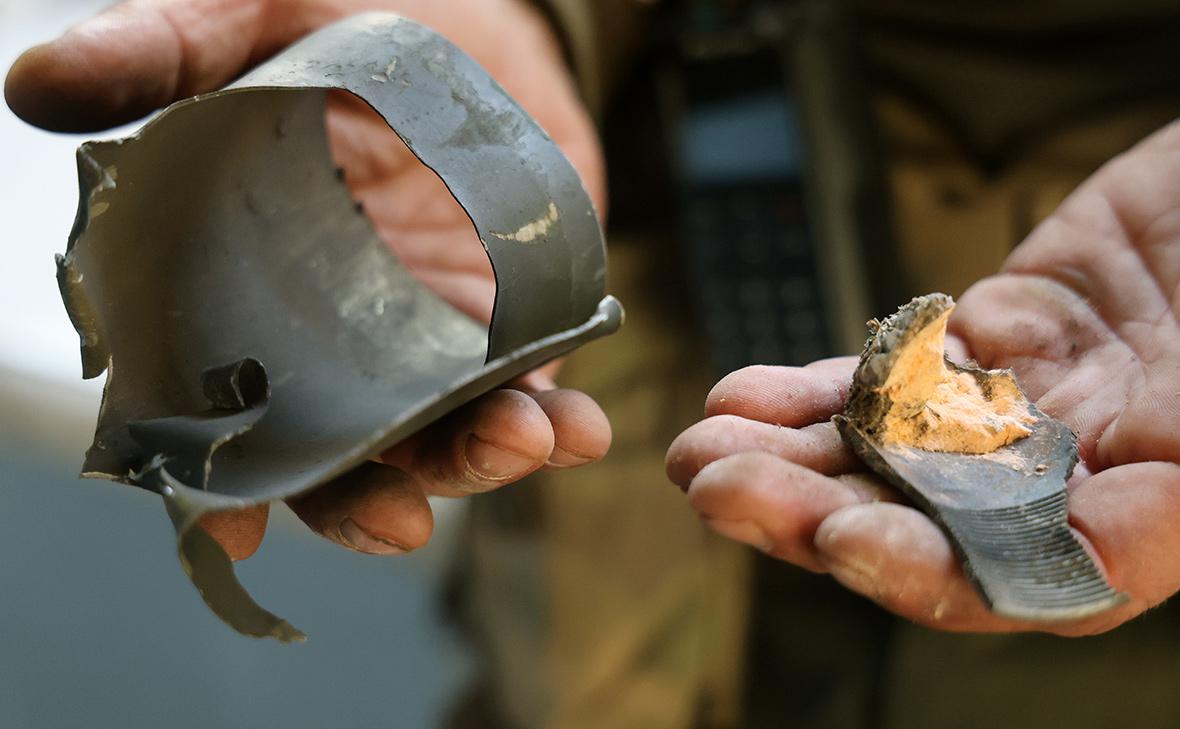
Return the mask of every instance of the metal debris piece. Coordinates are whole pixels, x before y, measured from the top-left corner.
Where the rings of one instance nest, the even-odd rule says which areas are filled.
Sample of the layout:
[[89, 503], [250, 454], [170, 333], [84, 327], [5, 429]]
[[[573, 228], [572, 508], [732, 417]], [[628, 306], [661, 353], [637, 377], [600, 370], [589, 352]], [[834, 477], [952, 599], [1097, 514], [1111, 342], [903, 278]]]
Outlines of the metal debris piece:
[[[593, 205], [573, 167], [538, 125], [470, 58], [435, 32], [394, 14], [352, 16], [303, 39], [221, 91], [174, 103], [127, 140], [84, 143], [77, 152], [82, 199], [66, 255], [58, 257], [58, 278], [66, 308], [80, 336], [85, 378], [109, 372], [94, 443], [85, 457], [84, 474], [133, 484], [161, 494], [176, 528], [180, 560], [210, 607], [226, 622], [247, 635], [301, 640], [303, 634], [256, 604], [238, 583], [225, 552], [196, 524], [202, 514], [283, 499], [326, 483], [474, 397], [621, 325], [622, 309], [605, 291], [605, 248]], [[453, 308], [416, 280], [379, 239], [335, 172], [324, 129], [325, 101], [329, 89], [349, 90], [377, 110], [423, 163], [438, 173], [471, 218], [494, 266], [498, 287], [491, 327], [484, 327]]]
[[[1078, 460], [1076, 437], [1068, 427], [1028, 403], [1031, 434], [995, 451], [978, 455], [926, 450], [887, 441], [879, 430], [891, 400], [880, 391], [905, 344], [954, 306], [949, 296], [935, 294], [916, 298], [879, 326], [865, 346], [844, 413], [834, 417], [843, 438], [872, 470], [905, 493], [944, 529], [962, 560], [965, 572], [985, 602], [999, 616], [1032, 621], [1064, 621], [1084, 618], [1122, 604], [1127, 598], [1108, 584], [1084, 548], [1073, 535], [1068, 525], [1066, 482]], [[1010, 370], [986, 371], [977, 367], [954, 364], [947, 359], [945, 364], [954, 371], [972, 374], [984, 387], [990, 378], [1014, 378]]]

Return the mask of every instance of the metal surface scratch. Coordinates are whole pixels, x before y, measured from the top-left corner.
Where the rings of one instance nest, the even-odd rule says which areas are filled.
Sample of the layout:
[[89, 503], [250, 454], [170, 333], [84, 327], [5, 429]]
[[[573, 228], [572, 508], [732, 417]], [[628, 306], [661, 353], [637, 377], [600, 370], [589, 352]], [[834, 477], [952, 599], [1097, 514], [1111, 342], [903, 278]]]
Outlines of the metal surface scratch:
[[505, 233], [493, 232], [492, 235], [502, 240], [509, 240], [527, 244], [541, 241], [560, 218], [558, 209], [554, 203], [550, 202], [546, 213], [540, 217], [526, 224], [513, 233]]

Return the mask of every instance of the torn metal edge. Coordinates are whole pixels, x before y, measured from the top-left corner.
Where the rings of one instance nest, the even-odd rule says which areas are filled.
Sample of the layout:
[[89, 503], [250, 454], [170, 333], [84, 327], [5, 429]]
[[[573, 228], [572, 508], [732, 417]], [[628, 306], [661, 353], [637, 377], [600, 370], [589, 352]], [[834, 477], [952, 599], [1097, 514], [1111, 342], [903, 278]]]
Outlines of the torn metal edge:
[[[125, 474], [85, 473], [143, 487], [161, 494], [177, 532], [177, 549], [181, 564], [211, 609], [228, 624], [245, 634], [260, 637], [274, 637], [284, 642], [302, 639], [301, 633], [254, 602], [234, 576], [232, 561], [198, 523], [204, 513], [252, 506], [255, 502], [193, 489], [172, 477], [166, 460], [154, 458], [138, 472]], [[564, 354], [587, 341], [613, 332], [622, 323], [622, 308], [613, 297], [608, 296], [600, 300], [597, 310], [583, 323], [495, 356], [496, 348], [490, 340], [486, 366], [448, 388], [447, 403], [433, 401], [416, 410], [407, 412], [396, 422], [348, 452], [337, 467], [335, 476], [357, 465], [382, 447], [381, 440], [390, 444], [503, 381]], [[100, 193], [115, 188], [117, 175], [100, 163], [102, 150], [139, 139], [164, 118], [163, 114], [153, 118], [133, 134], [118, 141], [85, 143], [78, 151], [80, 202], [65, 254], [58, 257], [58, 277], [64, 303], [81, 342], [84, 377], [91, 378], [107, 371], [104, 405], [114, 376], [111, 355], [74, 256], [74, 245], [95, 218], [106, 211]], [[247, 88], [229, 88], [176, 102], [169, 111], [215, 95], [269, 88], [261, 85]], [[596, 219], [593, 202], [582, 188], [590, 217]], [[546, 233], [550, 226], [525, 232], [535, 238]], [[595, 275], [595, 281], [605, 278], [605, 260]], [[489, 340], [494, 339], [498, 330], [494, 320], [489, 327]], [[557, 217], [555, 204], [550, 202], [547, 217]], [[598, 228], [597, 243], [601, 248], [603, 239]], [[542, 139], [549, 137], [538, 127]]]

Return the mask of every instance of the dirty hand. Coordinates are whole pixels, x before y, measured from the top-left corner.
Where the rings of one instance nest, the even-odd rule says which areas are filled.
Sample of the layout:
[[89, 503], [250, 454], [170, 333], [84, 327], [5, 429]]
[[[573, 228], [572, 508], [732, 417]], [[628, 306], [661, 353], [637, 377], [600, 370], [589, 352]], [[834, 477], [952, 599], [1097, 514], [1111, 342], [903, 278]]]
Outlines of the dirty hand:
[[[9, 105], [23, 120], [54, 131], [95, 131], [133, 120], [180, 98], [218, 89], [298, 38], [345, 15], [372, 10], [395, 11], [435, 28], [472, 55], [539, 121], [574, 164], [602, 210], [604, 174], [594, 128], [578, 100], [555, 37], [543, 18], [524, 0], [129, 0], [74, 28], [56, 40], [27, 51], [11, 68], [4, 91]], [[539, 468], [577, 466], [601, 458], [610, 443], [610, 428], [598, 405], [583, 393], [557, 389], [545, 370], [521, 378], [516, 389], [495, 390], [382, 455], [383, 464], [371, 464], [290, 504], [298, 515], [321, 535], [360, 551], [387, 555], [416, 548], [428, 540], [434, 524], [426, 494], [458, 495], [490, 490], [514, 481]], [[492, 271], [469, 220], [435, 175], [419, 163], [375, 114], [356, 99], [339, 94], [330, 100], [327, 123], [334, 157], [378, 231], [416, 275], [459, 308], [487, 321], [495, 292]], [[267, 508], [211, 515], [203, 523], [235, 559], [255, 552], [267, 525]]]
[[986, 368], [1013, 368], [1028, 395], [1047, 413], [1066, 422], [1078, 435], [1081, 460], [1070, 482], [1070, 524], [1116, 588], [1131, 596], [1124, 606], [1080, 622], [1056, 624], [1021, 623], [992, 615], [972, 589], [940, 528], [857, 462], [828, 419], [842, 409], [856, 361], [853, 357], [817, 362], [803, 368], [753, 367], [730, 374], [709, 395], [704, 419], [673, 442], [666, 461], [670, 478], [686, 490], [691, 505], [714, 530], [813, 571], [831, 573], [836, 580], [898, 614], [928, 626], [953, 631], [1047, 631], [1069, 636], [1108, 631], [1169, 597], [1180, 588], [1180, 292], [1180, 123], [1174, 123], [1108, 164], [1089, 179], [1009, 257], [1000, 274], [977, 283], [964, 294], [949, 324], [948, 350], [953, 360], [973, 358]]

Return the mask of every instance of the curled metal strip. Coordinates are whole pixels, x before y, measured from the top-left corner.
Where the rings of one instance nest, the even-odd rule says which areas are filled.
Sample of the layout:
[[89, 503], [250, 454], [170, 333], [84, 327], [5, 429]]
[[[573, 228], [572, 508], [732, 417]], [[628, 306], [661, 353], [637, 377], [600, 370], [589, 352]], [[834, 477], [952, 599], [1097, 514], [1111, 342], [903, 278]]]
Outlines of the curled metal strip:
[[[78, 153], [81, 201], [69, 248], [58, 264], [63, 301], [80, 336], [85, 377], [109, 373], [94, 442], [86, 457], [83, 473], [139, 485], [162, 494], [177, 529], [182, 562], [214, 611], [241, 632], [290, 640], [299, 632], [255, 604], [236, 581], [221, 549], [195, 526], [201, 514], [295, 496], [338, 476], [474, 397], [621, 325], [622, 309], [605, 291], [605, 249], [593, 206], [574, 169], [540, 127], [471, 59], [435, 32], [394, 14], [355, 15], [312, 34], [223, 90], [172, 104], [130, 139], [83, 144]], [[438, 174], [469, 214], [494, 266], [497, 293], [491, 329], [463, 315], [416, 280], [377, 236], [335, 171], [324, 130], [325, 94], [334, 88], [354, 93], [380, 113], [419, 159]]]

